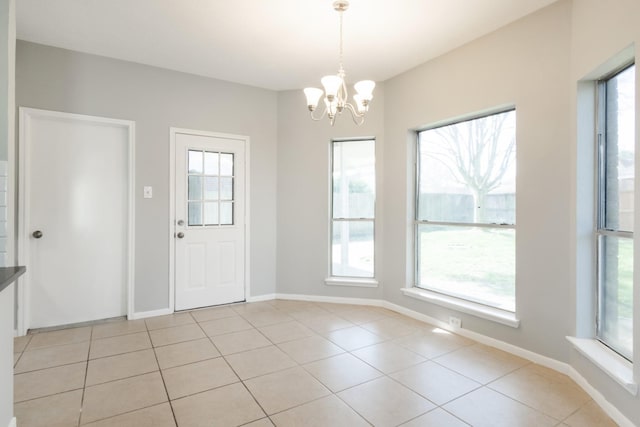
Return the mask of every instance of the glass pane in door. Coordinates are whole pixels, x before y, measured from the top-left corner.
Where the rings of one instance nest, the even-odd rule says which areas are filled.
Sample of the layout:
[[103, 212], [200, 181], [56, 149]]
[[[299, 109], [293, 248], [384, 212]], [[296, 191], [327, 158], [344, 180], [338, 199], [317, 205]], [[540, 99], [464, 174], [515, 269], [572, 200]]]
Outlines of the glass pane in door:
[[189, 150], [188, 155], [188, 173], [202, 173], [203, 169], [203, 155], [202, 151]]
[[202, 225], [202, 202], [188, 202], [188, 226], [198, 226]]
[[[234, 190], [234, 153], [226, 153], [203, 151], [192, 149], [188, 151], [188, 171], [187, 175], [188, 189], [188, 226], [211, 226], [230, 225], [234, 224], [233, 212]], [[225, 203], [219, 203], [222, 199]]]

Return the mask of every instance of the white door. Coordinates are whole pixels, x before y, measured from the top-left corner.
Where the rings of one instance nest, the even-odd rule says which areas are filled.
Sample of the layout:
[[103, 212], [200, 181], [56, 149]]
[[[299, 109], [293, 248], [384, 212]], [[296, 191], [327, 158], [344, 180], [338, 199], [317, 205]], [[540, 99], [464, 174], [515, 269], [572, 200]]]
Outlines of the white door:
[[130, 190], [130, 150], [132, 146], [133, 122], [131, 122], [21, 108], [20, 169], [20, 197], [21, 217], [19, 242], [21, 261], [27, 263], [26, 327], [35, 328], [61, 325], [127, 315], [127, 293], [129, 276]]
[[243, 301], [245, 297], [245, 151], [246, 139], [184, 132], [176, 132], [175, 140], [175, 309], [180, 310]]

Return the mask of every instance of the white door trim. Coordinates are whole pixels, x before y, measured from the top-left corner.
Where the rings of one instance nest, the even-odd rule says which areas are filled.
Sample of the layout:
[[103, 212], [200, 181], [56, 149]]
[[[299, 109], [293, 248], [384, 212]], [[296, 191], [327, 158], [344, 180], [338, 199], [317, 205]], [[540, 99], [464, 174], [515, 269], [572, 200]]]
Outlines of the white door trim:
[[169, 168], [169, 222], [168, 226], [169, 250], [169, 308], [171, 312], [175, 312], [175, 239], [174, 235], [175, 231], [175, 183], [176, 173], [175, 156], [176, 134], [186, 134], [236, 140], [244, 144], [245, 154], [245, 216], [244, 220], [245, 228], [244, 248], [245, 298], [247, 301], [250, 297], [250, 196], [250, 138], [246, 136], [213, 132], [195, 130], [175, 127], [170, 127]]
[[28, 304], [30, 288], [29, 279], [29, 265], [30, 241], [26, 227], [29, 222], [29, 202], [27, 196], [31, 190], [28, 175], [30, 160], [29, 155], [31, 143], [29, 131], [29, 123], [32, 118], [53, 118], [100, 123], [125, 128], [128, 133], [128, 219], [128, 225], [127, 244], [128, 248], [127, 271], [127, 318], [132, 318], [134, 310], [135, 239], [135, 122], [133, 121], [29, 108], [19, 107], [19, 125], [18, 156], [19, 160], [18, 175], [18, 234], [17, 238], [18, 248], [18, 264], [27, 266], [27, 270], [18, 289], [18, 304], [17, 329], [18, 335], [25, 335], [29, 328], [30, 308]]

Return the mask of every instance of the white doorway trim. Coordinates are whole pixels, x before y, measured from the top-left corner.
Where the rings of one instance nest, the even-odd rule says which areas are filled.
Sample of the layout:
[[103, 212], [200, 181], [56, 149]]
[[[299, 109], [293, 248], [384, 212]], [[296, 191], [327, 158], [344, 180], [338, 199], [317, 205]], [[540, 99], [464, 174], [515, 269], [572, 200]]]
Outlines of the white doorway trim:
[[203, 131], [174, 127], [170, 127], [169, 168], [170, 173], [169, 178], [169, 225], [168, 229], [169, 249], [169, 308], [171, 312], [175, 312], [175, 225], [176, 221], [175, 214], [175, 187], [176, 171], [175, 156], [176, 134], [185, 134], [237, 140], [244, 144], [245, 154], [245, 240], [244, 244], [245, 256], [244, 274], [245, 280], [245, 299], [248, 301], [250, 297], [250, 215], [250, 140], [248, 136]]
[[29, 202], [30, 186], [28, 170], [31, 139], [29, 131], [31, 118], [49, 118], [98, 123], [123, 128], [128, 132], [128, 192], [127, 245], [128, 255], [127, 259], [126, 292], [127, 297], [126, 306], [128, 318], [132, 318], [134, 311], [135, 235], [135, 121], [108, 118], [30, 108], [19, 107], [18, 174], [18, 233], [17, 237], [18, 251], [18, 264], [27, 266], [27, 270], [18, 289], [18, 302], [17, 331], [18, 335], [25, 335], [29, 328], [30, 310], [29, 303], [29, 265], [30, 241], [26, 227], [29, 222]]

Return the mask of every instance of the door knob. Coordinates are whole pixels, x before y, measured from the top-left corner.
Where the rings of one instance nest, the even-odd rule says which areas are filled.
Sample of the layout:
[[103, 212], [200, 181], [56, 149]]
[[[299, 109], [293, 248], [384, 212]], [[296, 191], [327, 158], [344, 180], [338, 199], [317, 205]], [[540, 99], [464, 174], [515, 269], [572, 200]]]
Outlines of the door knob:
[[33, 238], [40, 239], [43, 235], [42, 231], [38, 230], [37, 230], [32, 233]]
[[182, 232], [178, 232], [176, 235], [177, 238], [182, 239], [184, 237], [184, 233]]
[[185, 223], [184, 220], [178, 220], [177, 223], [178, 226], [184, 226]]

